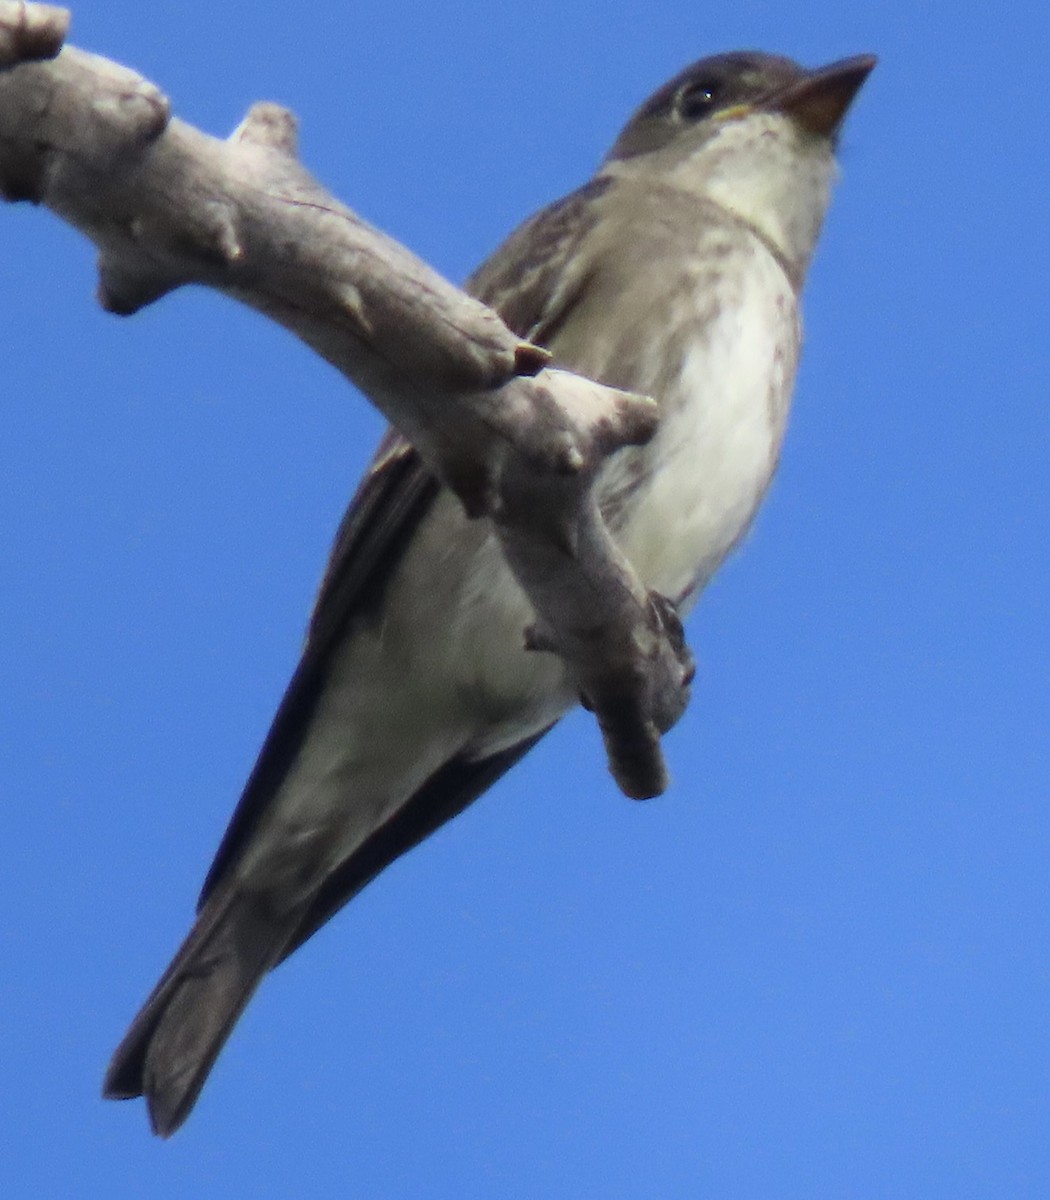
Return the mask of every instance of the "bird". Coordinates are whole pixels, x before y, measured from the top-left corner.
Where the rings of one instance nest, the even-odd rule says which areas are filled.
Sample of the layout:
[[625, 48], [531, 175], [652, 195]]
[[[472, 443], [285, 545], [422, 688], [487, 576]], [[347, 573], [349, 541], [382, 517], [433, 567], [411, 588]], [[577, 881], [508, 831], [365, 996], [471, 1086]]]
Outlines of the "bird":
[[[526, 650], [524, 632], [535, 618], [487, 520], [471, 520], [404, 436], [389, 430], [337, 531], [298, 664], [203, 885], [194, 925], [112, 1056], [102, 1091], [108, 1099], [145, 1098], [153, 1132], [167, 1138], [185, 1122], [226, 1040], [262, 980], [389, 864], [461, 812], [525, 755], [578, 700], [559, 656]], [[811, 70], [779, 55], [740, 50], [696, 61], [654, 93], [631, 117], [590, 181], [529, 219], [470, 277], [465, 290], [493, 308], [514, 333], [549, 351], [554, 365], [657, 401], [660, 421], [648, 445], [620, 450], [602, 467], [595, 484], [604, 521], [642, 582], [684, 614], [749, 528], [778, 464], [800, 350], [800, 293], [827, 209], [842, 121], [877, 60], [864, 54]]]

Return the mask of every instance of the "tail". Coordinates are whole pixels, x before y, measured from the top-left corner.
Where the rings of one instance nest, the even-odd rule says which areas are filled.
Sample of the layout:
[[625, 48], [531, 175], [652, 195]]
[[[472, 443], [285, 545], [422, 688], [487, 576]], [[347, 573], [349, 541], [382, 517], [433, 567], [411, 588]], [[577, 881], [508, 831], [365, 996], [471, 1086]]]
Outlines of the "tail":
[[168, 1137], [185, 1122], [226, 1040], [264, 975], [275, 964], [303, 917], [300, 909], [275, 913], [265, 896], [221, 888], [205, 905], [191, 931], [116, 1050], [104, 1079], [103, 1096], [114, 1100], [145, 1096], [154, 1133]]

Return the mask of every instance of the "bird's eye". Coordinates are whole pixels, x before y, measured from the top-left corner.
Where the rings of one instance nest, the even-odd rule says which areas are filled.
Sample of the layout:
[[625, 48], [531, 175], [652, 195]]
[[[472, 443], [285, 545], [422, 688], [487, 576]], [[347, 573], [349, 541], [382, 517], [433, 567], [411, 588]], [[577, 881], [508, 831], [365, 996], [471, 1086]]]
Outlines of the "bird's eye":
[[716, 108], [718, 101], [718, 86], [709, 80], [690, 83], [681, 90], [677, 99], [678, 114], [685, 120], [696, 120], [705, 116]]

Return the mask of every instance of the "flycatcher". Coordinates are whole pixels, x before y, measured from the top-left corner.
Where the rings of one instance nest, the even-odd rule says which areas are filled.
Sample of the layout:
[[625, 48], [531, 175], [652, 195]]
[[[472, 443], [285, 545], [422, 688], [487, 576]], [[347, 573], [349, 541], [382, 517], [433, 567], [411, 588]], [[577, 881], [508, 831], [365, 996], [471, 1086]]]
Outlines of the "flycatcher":
[[[114, 1055], [103, 1088], [109, 1098], [146, 1097], [154, 1131], [167, 1137], [185, 1121], [227, 1037], [266, 972], [294, 951], [383, 868], [466, 807], [527, 752], [576, 701], [557, 656], [525, 651], [523, 632], [535, 619], [486, 521], [468, 521], [455, 497], [436, 483], [410, 444], [394, 432], [387, 434], [338, 531], [302, 656], [204, 885], [196, 922]], [[467, 284], [468, 290], [497, 310], [513, 332], [551, 350], [555, 364], [615, 387], [653, 396], [661, 407], [658, 431], [647, 446], [619, 451], [598, 477], [599, 497], [609, 527], [642, 581], [685, 612], [749, 527], [778, 463], [800, 347], [799, 294], [827, 207], [840, 123], [876, 60], [858, 56], [811, 72], [782, 57], [744, 51], [701, 60], [656, 92], [630, 120], [592, 181], [523, 224]]]

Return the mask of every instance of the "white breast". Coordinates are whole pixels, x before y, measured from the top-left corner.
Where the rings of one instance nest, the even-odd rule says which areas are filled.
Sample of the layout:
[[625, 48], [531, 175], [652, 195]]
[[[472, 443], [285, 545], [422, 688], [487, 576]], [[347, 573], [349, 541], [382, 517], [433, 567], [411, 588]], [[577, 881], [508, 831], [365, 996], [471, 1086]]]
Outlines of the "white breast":
[[[776, 260], [759, 245], [738, 282], [742, 292], [717, 315], [705, 322], [684, 355], [677, 384], [659, 397], [663, 413], [658, 435], [645, 451], [645, 477], [639, 502], [626, 507], [617, 538], [646, 585], [675, 600], [691, 601], [746, 531], [773, 474], [782, 440], [797, 358], [796, 302], [792, 289]], [[631, 470], [629, 462], [616, 469]]]

